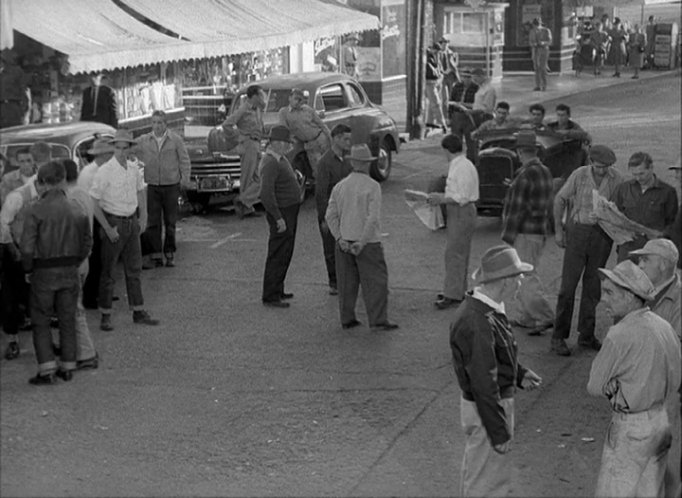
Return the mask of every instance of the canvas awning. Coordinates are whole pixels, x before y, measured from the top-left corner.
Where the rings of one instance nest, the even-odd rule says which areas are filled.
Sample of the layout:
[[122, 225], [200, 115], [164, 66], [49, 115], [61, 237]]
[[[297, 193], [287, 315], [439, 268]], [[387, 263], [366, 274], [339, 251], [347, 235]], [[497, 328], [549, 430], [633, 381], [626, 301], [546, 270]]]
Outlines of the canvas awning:
[[314, 40], [326, 36], [331, 36], [379, 28], [378, 17], [320, 0], [119, 0], [123, 4], [182, 38], [175, 38], [150, 27], [134, 17], [110, 0], [1, 0], [12, 3], [12, 28], [69, 56], [70, 72], [76, 73], [169, 61], [211, 57], [270, 49]]

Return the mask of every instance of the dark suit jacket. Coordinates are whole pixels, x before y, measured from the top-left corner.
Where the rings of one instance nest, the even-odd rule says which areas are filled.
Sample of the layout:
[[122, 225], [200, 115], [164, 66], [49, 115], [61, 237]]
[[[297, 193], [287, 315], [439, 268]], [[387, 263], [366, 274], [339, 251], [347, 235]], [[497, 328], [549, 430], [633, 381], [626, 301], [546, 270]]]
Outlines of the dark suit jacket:
[[116, 128], [118, 127], [117, 106], [115, 94], [111, 88], [104, 85], [100, 85], [97, 97], [96, 109], [93, 108], [94, 102], [94, 92], [95, 88], [91, 86], [84, 89], [83, 94], [80, 121], [94, 121], [108, 124]]

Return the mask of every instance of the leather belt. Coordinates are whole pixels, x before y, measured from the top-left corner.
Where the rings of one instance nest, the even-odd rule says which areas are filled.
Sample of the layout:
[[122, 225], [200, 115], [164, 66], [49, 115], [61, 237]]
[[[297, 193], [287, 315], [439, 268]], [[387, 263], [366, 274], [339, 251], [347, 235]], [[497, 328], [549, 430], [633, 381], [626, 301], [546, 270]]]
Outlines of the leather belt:
[[116, 219], [127, 220], [134, 218], [136, 214], [134, 213], [131, 215], [127, 216], [123, 216], [115, 215], [111, 213], [104, 211], [104, 214], [109, 217]]

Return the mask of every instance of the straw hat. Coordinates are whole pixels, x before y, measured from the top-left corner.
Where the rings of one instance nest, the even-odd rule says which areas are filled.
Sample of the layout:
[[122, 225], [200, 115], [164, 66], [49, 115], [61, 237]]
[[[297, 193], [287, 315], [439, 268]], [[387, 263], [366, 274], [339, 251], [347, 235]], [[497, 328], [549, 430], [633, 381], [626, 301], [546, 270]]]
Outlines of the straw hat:
[[472, 278], [476, 284], [480, 284], [514, 276], [533, 271], [533, 265], [521, 261], [516, 250], [512, 246], [500, 245], [488, 249], [484, 254], [481, 260], [481, 266], [474, 271]]
[[94, 156], [106, 154], [115, 152], [115, 150], [112, 144], [111, 139], [105, 138], [99, 138], [94, 141], [92, 148], [87, 151], [87, 153]]
[[609, 279], [619, 286], [626, 289], [642, 299], [647, 300], [651, 299], [655, 290], [653, 285], [642, 269], [629, 260], [625, 260], [617, 265], [611, 270], [598, 268], [601, 276]]
[[111, 144], [115, 144], [117, 142], [126, 142], [130, 144], [137, 144], [136, 140], [133, 138], [132, 134], [129, 130], [123, 129], [118, 129], [115, 133], [114, 137], [110, 141]]
[[377, 158], [372, 156], [369, 147], [365, 144], [358, 144], [352, 146], [348, 159], [352, 161], [370, 162], [376, 160]]

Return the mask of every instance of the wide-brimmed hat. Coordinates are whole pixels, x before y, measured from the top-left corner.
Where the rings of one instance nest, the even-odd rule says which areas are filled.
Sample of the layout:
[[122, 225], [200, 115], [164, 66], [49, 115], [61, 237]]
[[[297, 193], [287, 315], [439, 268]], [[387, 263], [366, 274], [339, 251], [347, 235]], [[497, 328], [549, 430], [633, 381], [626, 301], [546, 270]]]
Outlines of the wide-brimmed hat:
[[671, 240], [659, 238], [650, 240], [646, 243], [644, 247], [638, 250], [631, 251], [629, 254], [638, 256], [645, 255], [657, 255], [670, 262], [676, 264], [679, 258], [679, 252], [676, 246]]
[[537, 138], [535, 132], [528, 130], [522, 130], [517, 133], [515, 147], [518, 148], [537, 148], [538, 146], [536, 139]]
[[370, 162], [376, 160], [377, 158], [372, 156], [369, 147], [365, 144], [358, 144], [352, 146], [348, 157], [349, 160], [354, 161]]
[[591, 160], [602, 164], [610, 166], [616, 162], [616, 155], [612, 149], [605, 145], [593, 145], [589, 151], [589, 156]]
[[94, 156], [106, 154], [115, 152], [115, 150], [112, 144], [111, 139], [107, 138], [97, 138], [93, 143], [93, 147], [87, 151], [87, 153]]
[[136, 140], [133, 138], [132, 134], [129, 130], [123, 129], [118, 129], [115, 133], [114, 137], [110, 141], [111, 145], [117, 142], [126, 142], [132, 144], [137, 144]]
[[647, 300], [653, 298], [654, 287], [647, 275], [634, 263], [630, 260], [625, 260], [617, 265], [611, 270], [598, 268], [598, 270], [602, 278], [607, 278], [612, 281], [618, 286], [626, 289], [642, 299]]
[[291, 142], [291, 136], [290, 132], [288, 128], [282, 125], [276, 125], [271, 128], [269, 136], [269, 141], [274, 141]]
[[534, 269], [533, 265], [521, 261], [516, 250], [512, 247], [507, 245], [500, 245], [488, 249], [484, 254], [481, 260], [481, 265], [473, 272], [472, 277], [475, 283], [481, 284], [530, 272]]

